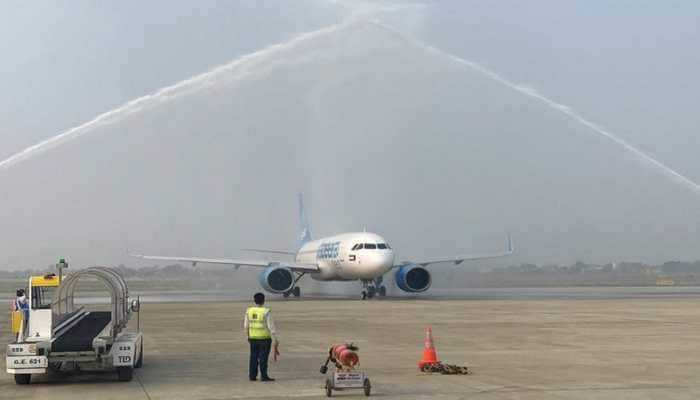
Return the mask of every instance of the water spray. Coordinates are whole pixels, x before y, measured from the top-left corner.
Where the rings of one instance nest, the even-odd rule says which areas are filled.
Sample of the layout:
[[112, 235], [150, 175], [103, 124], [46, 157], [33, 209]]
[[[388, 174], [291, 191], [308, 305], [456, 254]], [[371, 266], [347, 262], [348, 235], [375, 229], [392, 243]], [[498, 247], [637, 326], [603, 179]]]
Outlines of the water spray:
[[[6, 169], [16, 164], [94, 131], [96, 128], [121, 122], [131, 115], [190, 94], [196, 93], [223, 82], [234, 80], [242, 80], [253, 75], [268, 72], [275, 66], [274, 57], [288, 55], [292, 52], [354, 26], [365, 19], [350, 18], [350, 22], [344, 22], [300, 35], [286, 42], [254, 52], [204, 73], [163, 88], [153, 93], [134, 99], [114, 109], [99, 115], [86, 123], [79, 125], [25, 149], [1, 161], [0, 170]], [[431, 54], [477, 72], [486, 77], [511, 89], [543, 103], [550, 108], [556, 110], [588, 128], [592, 132], [605, 137], [634, 155], [645, 164], [654, 168], [673, 181], [700, 195], [700, 185], [654, 158], [603, 127], [587, 119], [570, 107], [549, 98], [526, 86], [519, 85], [505, 77], [475, 62], [454, 55], [424, 43], [374, 19], [371, 24], [391, 33], [402, 40]], [[372, 12], [391, 12], [411, 7], [422, 7], [422, 5], [391, 6], [375, 8]], [[366, 14], [364, 8], [360, 14]]]
[[[89, 121], [69, 129], [61, 133], [29, 147], [5, 159], [0, 162], [0, 170], [6, 169], [26, 160], [87, 134], [94, 132], [97, 128], [117, 123], [123, 121], [132, 115], [175, 100], [184, 96], [194, 94], [219, 84], [238, 80], [238, 81], [268, 73], [279, 64], [284, 64], [294, 59], [294, 52], [310, 47], [317, 47], [340, 32], [357, 27], [359, 21], [349, 21], [326, 27], [299, 35], [286, 42], [274, 45], [243, 56], [231, 62], [214, 68], [209, 71], [162, 88], [155, 92], [132, 100], [112, 110], [102, 113]], [[328, 41], [327, 45], [332, 46], [333, 42]]]
[[331, 38], [339, 32], [365, 24], [369, 15], [381, 13], [389, 13], [412, 8], [423, 8], [423, 4], [417, 3], [380, 5], [367, 3], [357, 9], [351, 9], [344, 1], [330, 0], [330, 2], [352, 10], [351, 14], [340, 23], [298, 35], [287, 42], [279, 43], [243, 56], [226, 64], [214, 68], [209, 71], [181, 81], [130, 101], [116, 108], [101, 114], [86, 122], [24, 149], [0, 162], [0, 171], [94, 131], [96, 128], [121, 122], [131, 115], [190, 94], [196, 93], [223, 82], [244, 79], [253, 75], [269, 72], [272, 68], [266, 68], [266, 64], [274, 64], [274, 57], [287, 55], [308, 45], [314, 45], [317, 41]]
[[608, 130], [582, 116], [571, 107], [553, 100], [537, 92], [533, 88], [517, 84], [502, 75], [487, 68], [477, 63], [446, 52], [435, 47], [422, 42], [392, 27], [375, 20], [373, 24], [393, 34], [408, 43], [425, 51], [434, 56], [445, 59], [460, 66], [473, 70], [490, 79], [520, 93], [543, 103], [550, 108], [556, 110], [588, 128], [592, 132], [603, 136], [631, 153], [647, 165], [652, 167], [673, 181], [700, 195], [700, 185], [649, 155]]

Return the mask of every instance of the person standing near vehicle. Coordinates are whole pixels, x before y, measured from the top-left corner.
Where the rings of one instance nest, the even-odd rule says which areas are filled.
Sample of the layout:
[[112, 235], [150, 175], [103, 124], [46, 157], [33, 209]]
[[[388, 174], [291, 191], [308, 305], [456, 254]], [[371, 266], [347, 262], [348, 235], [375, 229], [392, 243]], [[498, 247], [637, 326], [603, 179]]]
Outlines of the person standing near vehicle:
[[29, 305], [28, 300], [25, 294], [25, 290], [23, 289], [19, 289], [16, 293], [16, 309], [19, 311], [23, 311], [25, 321], [28, 320], [29, 309]]
[[270, 313], [270, 308], [264, 307], [265, 297], [263, 293], [256, 293], [253, 297], [255, 305], [250, 307], [246, 310], [244, 322], [244, 327], [250, 346], [249, 377], [250, 381], [256, 381], [259, 368], [262, 383], [275, 380], [268, 375], [268, 361], [274, 338], [274, 361], [279, 353], [275, 326]]
[[25, 289], [18, 289], [16, 292], [16, 297], [13, 310], [22, 312], [22, 322], [23, 329], [26, 333], [28, 324], [29, 314], [29, 302], [25, 294]]

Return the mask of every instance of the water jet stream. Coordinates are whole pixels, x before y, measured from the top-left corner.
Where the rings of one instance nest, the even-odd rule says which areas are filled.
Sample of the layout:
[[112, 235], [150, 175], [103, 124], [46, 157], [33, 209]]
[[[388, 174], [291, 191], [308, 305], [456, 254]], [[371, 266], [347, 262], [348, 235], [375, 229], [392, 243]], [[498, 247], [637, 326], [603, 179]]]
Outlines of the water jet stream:
[[286, 42], [270, 46], [246, 55], [226, 64], [214, 68], [209, 71], [162, 88], [155, 92], [134, 99], [116, 108], [99, 115], [89, 121], [74, 127], [29, 147], [5, 159], [0, 162], [0, 170], [6, 169], [28, 159], [94, 131], [99, 127], [117, 123], [124, 120], [131, 115], [190, 94], [196, 93], [216, 85], [236, 80], [241, 80], [269, 72], [278, 64], [292, 63], [296, 54], [308, 48], [315, 49], [325, 46], [331, 48], [334, 44], [332, 40], [337, 33], [362, 25], [362, 21], [349, 21], [326, 27], [299, 35]]
[[537, 92], [531, 88], [520, 85], [489, 69], [477, 63], [444, 51], [423, 42], [376, 20], [373, 24], [395, 35], [404, 41], [434, 56], [442, 58], [459, 65], [475, 71], [498, 83], [538, 101], [555, 110], [560, 112], [588, 128], [593, 132], [605, 137], [634, 155], [641, 161], [659, 171], [666, 177], [692, 191], [697, 195], [700, 195], [700, 185], [649, 155], [608, 130], [580, 115], [577, 111], [566, 105], [555, 101]]

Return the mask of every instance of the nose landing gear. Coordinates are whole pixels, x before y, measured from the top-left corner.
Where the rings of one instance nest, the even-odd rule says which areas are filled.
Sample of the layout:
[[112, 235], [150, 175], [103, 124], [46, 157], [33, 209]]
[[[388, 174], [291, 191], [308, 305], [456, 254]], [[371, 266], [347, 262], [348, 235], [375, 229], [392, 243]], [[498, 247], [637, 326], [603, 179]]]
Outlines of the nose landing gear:
[[373, 280], [362, 280], [363, 286], [362, 296], [362, 300], [370, 299], [377, 295], [381, 297], [386, 297], [386, 286], [383, 285], [383, 279], [384, 278], [380, 277]]

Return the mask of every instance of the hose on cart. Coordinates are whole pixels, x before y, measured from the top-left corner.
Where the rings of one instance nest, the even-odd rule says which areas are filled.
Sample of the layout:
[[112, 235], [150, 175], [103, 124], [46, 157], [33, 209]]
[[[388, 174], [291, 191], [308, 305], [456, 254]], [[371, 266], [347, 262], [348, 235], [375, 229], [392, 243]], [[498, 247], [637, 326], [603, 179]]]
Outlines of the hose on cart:
[[465, 366], [460, 366], [438, 362], [439, 363], [426, 364], [420, 368], [421, 371], [427, 373], [439, 373], [443, 375], [468, 375], [473, 373]]

